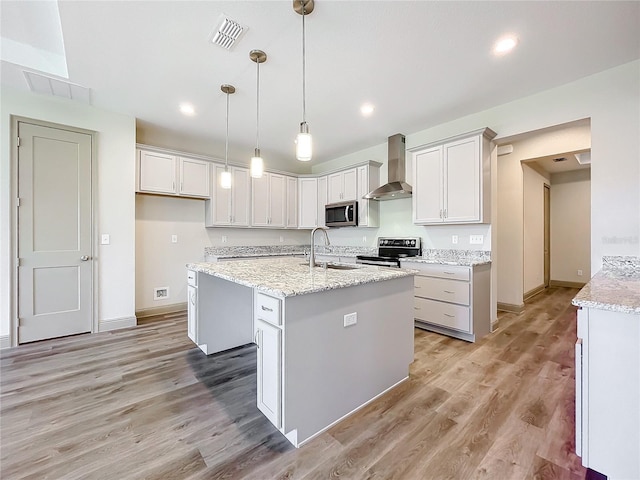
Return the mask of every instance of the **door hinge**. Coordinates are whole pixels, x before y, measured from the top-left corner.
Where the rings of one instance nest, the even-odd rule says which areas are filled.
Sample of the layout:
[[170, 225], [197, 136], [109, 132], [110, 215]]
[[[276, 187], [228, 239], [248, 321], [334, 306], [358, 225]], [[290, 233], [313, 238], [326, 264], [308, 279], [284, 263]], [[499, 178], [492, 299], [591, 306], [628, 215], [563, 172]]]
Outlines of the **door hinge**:
[[16, 200], [16, 206], [19, 207], [20, 207], [21, 203], [21, 201], [20, 197], [17, 197]]
[[17, 147], [20, 147], [21, 145], [21, 138], [19, 137], [17, 137]]
[[21, 258], [17, 258], [16, 262], [16, 266], [19, 267], [21, 266]]

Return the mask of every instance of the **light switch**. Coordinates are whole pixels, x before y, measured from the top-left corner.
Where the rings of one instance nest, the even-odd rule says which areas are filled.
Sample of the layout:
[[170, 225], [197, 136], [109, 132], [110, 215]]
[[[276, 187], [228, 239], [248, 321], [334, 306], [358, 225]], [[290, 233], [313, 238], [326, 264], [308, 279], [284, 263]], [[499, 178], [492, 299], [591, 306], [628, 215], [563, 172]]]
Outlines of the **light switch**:
[[452, 235], [452, 244], [458, 244], [458, 235]]
[[110, 243], [110, 235], [108, 234], [102, 234], [101, 237], [101, 244], [104, 245], [109, 245]]
[[171, 241], [172, 243], [176, 243], [178, 242], [178, 238], [175, 234], [171, 236]]

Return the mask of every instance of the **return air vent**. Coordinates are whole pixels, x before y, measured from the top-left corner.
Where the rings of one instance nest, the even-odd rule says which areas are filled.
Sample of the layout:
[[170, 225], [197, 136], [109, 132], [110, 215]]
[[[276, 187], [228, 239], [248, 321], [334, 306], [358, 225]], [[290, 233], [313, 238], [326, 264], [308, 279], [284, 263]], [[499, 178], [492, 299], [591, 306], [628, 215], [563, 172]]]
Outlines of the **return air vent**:
[[230, 50], [237, 42], [247, 29], [247, 28], [236, 21], [231, 19], [224, 14], [222, 14], [219, 19], [217, 28], [213, 33], [211, 37], [211, 42], [228, 50]]
[[90, 89], [85, 87], [62, 80], [28, 71], [23, 71], [27, 84], [32, 92], [42, 94], [56, 96], [78, 101], [88, 104], [91, 104], [91, 98]]

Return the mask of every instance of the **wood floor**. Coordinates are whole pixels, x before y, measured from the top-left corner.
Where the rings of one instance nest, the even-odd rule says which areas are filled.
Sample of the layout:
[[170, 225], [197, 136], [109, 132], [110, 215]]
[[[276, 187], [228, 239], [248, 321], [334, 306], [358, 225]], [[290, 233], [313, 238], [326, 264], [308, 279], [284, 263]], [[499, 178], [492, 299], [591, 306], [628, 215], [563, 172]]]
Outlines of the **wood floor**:
[[585, 479], [585, 472], [574, 452], [574, 374], [575, 310], [569, 304], [577, 289], [552, 288], [530, 300], [523, 314], [501, 314], [499, 330], [474, 345], [418, 329], [415, 333], [415, 361], [406, 382], [299, 449], [293, 448], [256, 408], [255, 346], [248, 346], [207, 357], [187, 339], [185, 316], [147, 323], [131, 329], [41, 342], [1, 352], [0, 478], [5, 479], [364, 479]]

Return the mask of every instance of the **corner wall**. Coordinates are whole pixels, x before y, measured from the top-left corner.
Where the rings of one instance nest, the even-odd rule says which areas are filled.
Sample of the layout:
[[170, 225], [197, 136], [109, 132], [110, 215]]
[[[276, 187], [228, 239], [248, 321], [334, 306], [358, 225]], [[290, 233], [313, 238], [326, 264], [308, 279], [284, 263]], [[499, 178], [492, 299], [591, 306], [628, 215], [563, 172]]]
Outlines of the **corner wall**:
[[11, 219], [14, 192], [11, 177], [11, 115], [19, 116], [71, 126], [97, 132], [97, 164], [98, 168], [97, 215], [98, 232], [111, 234], [111, 245], [97, 247], [95, 267], [98, 272], [98, 292], [95, 301], [98, 305], [98, 320], [101, 329], [114, 325], [135, 324], [134, 308], [135, 302], [135, 199], [134, 192], [135, 170], [135, 121], [133, 117], [98, 109], [85, 104], [58, 98], [21, 92], [3, 86], [1, 90], [1, 108], [0, 131], [1, 144], [0, 161], [0, 281], [0, 336], [9, 335], [13, 300], [11, 290], [13, 255], [10, 243], [13, 235]]

